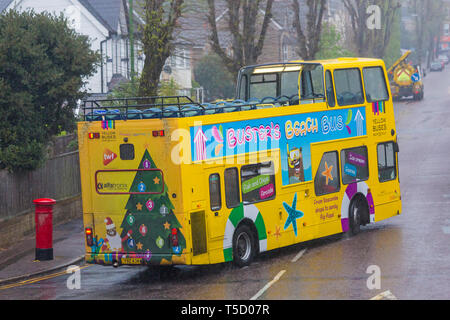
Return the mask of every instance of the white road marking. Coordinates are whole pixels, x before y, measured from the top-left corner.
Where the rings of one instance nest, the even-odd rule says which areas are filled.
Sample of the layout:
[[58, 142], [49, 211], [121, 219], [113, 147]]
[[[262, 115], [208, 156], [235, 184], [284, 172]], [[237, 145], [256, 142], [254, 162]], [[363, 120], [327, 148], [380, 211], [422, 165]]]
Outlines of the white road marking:
[[306, 250], [306, 248], [302, 250], [290, 261], [293, 263], [297, 262], [299, 260]]
[[386, 291], [379, 294], [374, 297], [373, 297], [369, 300], [398, 300], [389, 290]]
[[274, 279], [265, 285], [258, 293], [253, 296], [250, 300], [256, 300], [271, 286], [280, 279], [282, 275], [286, 272], [286, 270], [282, 270], [276, 275]]

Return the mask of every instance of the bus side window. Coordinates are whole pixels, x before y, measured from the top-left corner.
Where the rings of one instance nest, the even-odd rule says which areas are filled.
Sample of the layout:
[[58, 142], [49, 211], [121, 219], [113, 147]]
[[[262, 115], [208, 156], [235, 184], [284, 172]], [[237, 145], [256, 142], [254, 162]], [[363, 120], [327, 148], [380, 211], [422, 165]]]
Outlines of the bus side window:
[[216, 173], [215, 174], [211, 174], [209, 178], [209, 185], [210, 203], [210, 207], [212, 211], [216, 211], [220, 210], [222, 205], [221, 202], [221, 194], [220, 179], [220, 175]]
[[385, 78], [383, 70], [381, 67], [367, 67], [363, 69], [363, 75], [366, 94], [366, 98], [369, 103], [371, 102], [384, 101], [389, 99], [388, 90], [387, 90]]
[[248, 204], [275, 199], [275, 172], [273, 162], [265, 162], [256, 164], [246, 165], [241, 168], [241, 178], [242, 200], [244, 204]]
[[367, 180], [369, 178], [368, 161], [368, 155], [367, 148], [364, 146], [343, 150], [341, 152], [342, 181], [346, 185], [354, 182]]
[[317, 171], [315, 177], [314, 184], [316, 197], [317, 196], [338, 192], [340, 189], [339, 168], [338, 155], [337, 151], [330, 152], [324, 153]]
[[225, 194], [226, 204], [227, 208], [232, 208], [237, 207], [240, 203], [239, 180], [238, 169], [234, 167], [235, 168], [230, 168], [226, 169], [224, 174], [225, 188]]
[[333, 82], [332, 78], [331, 73], [328, 69], [326, 72], [325, 80], [326, 84], [326, 96], [328, 103], [328, 104], [330, 107], [334, 107], [335, 106], [335, 102], [334, 89]]
[[334, 71], [334, 81], [337, 101], [340, 106], [344, 106], [364, 103], [364, 99], [362, 86], [360, 70], [357, 68], [352, 68], [348, 69], [340, 69]]
[[377, 146], [378, 162], [378, 173], [379, 181], [382, 182], [390, 181], [396, 179], [396, 160], [394, 148], [394, 142], [389, 142], [387, 143], [382, 143]]

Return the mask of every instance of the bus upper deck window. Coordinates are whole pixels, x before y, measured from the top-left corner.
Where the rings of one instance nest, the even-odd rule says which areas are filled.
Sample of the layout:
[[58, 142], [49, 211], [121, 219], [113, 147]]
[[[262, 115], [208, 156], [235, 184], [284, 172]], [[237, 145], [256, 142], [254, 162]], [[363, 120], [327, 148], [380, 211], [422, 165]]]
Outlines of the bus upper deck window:
[[340, 106], [344, 106], [364, 103], [364, 99], [362, 86], [360, 70], [357, 68], [351, 68], [347, 69], [340, 69], [334, 71], [334, 81], [337, 101]]
[[385, 78], [383, 70], [381, 67], [367, 67], [363, 69], [364, 87], [365, 85], [366, 97], [368, 102], [372, 102], [383, 101], [388, 100], [389, 96], [387, 90]]
[[326, 96], [328, 103], [328, 104], [330, 107], [334, 107], [335, 106], [335, 102], [334, 89], [333, 82], [332, 78], [331, 73], [328, 69], [326, 72], [325, 78], [326, 86]]
[[305, 103], [323, 102], [325, 97], [324, 95], [323, 76], [323, 66], [315, 64], [310, 65], [304, 65], [301, 73], [300, 82], [300, 96], [302, 101], [309, 100]]

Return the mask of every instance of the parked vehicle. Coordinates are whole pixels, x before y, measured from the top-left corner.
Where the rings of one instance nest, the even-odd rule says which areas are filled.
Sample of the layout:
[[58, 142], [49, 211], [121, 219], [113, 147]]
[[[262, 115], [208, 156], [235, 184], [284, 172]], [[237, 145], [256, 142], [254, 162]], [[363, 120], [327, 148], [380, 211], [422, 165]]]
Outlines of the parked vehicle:
[[431, 63], [430, 67], [430, 71], [442, 71], [444, 68], [441, 62], [437, 61], [435, 61]]
[[442, 61], [443, 62], [445, 63], [443, 64], [448, 64], [449, 62], [449, 58], [446, 56], [448, 55], [442, 54], [438, 56], [438, 60]]
[[388, 73], [393, 99], [397, 100], [403, 97], [413, 96], [413, 100], [422, 100], [424, 97], [424, 87], [422, 79], [423, 77], [421, 65], [413, 65], [411, 61], [408, 58], [412, 52], [408, 50], [388, 69]]

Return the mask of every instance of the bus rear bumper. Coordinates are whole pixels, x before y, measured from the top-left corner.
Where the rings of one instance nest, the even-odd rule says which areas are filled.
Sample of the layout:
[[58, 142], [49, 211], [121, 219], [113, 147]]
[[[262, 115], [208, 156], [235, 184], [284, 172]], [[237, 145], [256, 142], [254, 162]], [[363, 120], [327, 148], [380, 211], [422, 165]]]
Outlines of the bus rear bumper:
[[86, 263], [93, 264], [97, 264], [107, 266], [113, 266], [115, 267], [123, 265], [177, 265], [190, 264], [190, 259], [188, 259], [189, 255], [187, 254], [181, 254], [177, 255], [169, 254], [153, 254], [149, 252], [143, 253], [131, 253], [113, 252], [111, 253], [85, 253], [85, 259]]

